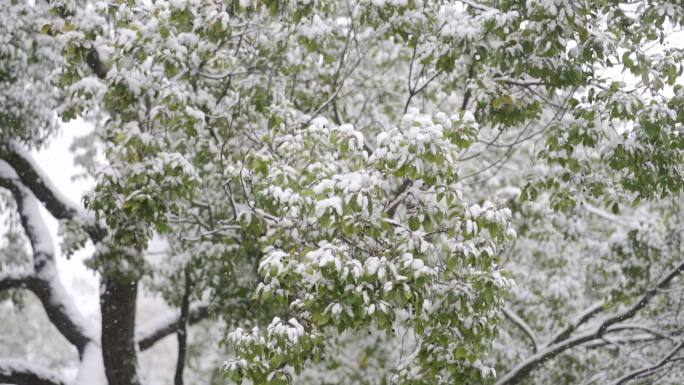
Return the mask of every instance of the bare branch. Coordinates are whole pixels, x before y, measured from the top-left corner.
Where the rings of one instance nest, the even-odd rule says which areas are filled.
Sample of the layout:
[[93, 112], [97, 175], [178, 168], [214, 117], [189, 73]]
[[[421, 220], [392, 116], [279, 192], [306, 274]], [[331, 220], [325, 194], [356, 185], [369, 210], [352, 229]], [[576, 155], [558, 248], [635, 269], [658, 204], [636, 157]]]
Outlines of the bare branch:
[[398, 189], [393, 200], [388, 203], [388, 208], [386, 211], [388, 218], [393, 218], [397, 208], [401, 203], [405, 197], [407, 189], [413, 185], [413, 181], [409, 178], [405, 178], [402, 183], [402, 184]]
[[658, 284], [657, 286], [646, 291], [640, 300], [627, 310], [605, 320], [601, 325], [597, 333], [599, 336], [603, 334], [608, 327], [632, 317], [640, 310], [645, 307], [658, 292], [659, 290], [664, 288], [676, 277], [684, 270], [684, 262], [682, 262], [665, 276]]
[[605, 302], [601, 301], [590, 306], [582, 312], [579, 316], [563, 329], [556, 334], [545, 346], [549, 346], [555, 344], [564, 340], [568, 338], [577, 328], [591, 319], [596, 315], [602, 312], [604, 309]]
[[0, 383], [6, 383], [20, 385], [66, 385], [66, 382], [58, 375], [44, 368], [33, 365], [23, 361], [13, 360], [0, 360]]
[[496, 78], [495, 81], [509, 85], [512, 85], [526, 88], [540, 86], [545, 86], [546, 84], [545, 82], [541, 81], [521, 81], [504, 78]]
[[548, 346], [544, 349], [529, 357], [508, 371], [505, 375], [498, 379], [495, 385], [513, 385], [518, 383], [540, 364], [553, 358], [563, 352], [576, 346], [601, 338], [605, 333], [609, 331], [609, 327], [634, 316], [649, 303], [652, 298], [657, 294], [659, 290], [665, 287], [684, 270], [684, 261], [672, 270], [653, 288], [646, 291], [643, 295], [640, 300], [625, 310], [605, 319], [593, 330], [571, 338], [565, 339], [555, 344]]
[[637, 330], [645, 332], [651, 335], [660, 339], [666, 339], [674, 342], [674, 337], [669, 335], [665, 333], [643, 325], [637, 324], [619, 324], [608, 329], [607, 332], [613, 333], [615, 332], [633, 330]]
[[585, 202], [582, 206], [584, 210], [603, 219], [617, 224], [629, 226], [635, 225], [637, 221], [633, 221], [627, 218], [623, 218], [596, 207], [592, 205]]
[[636, 344], [653, 342], [661, 339], [660, 337], [656, 337], [650, 334], [643, 333], [643, 334], [632, 335], [630, 336], [620, 337], [606, 338], [605, 336], [599, 340], [592, 341], [583, 346], [587, 349], [596, 349], [611, 345], [615, 346]]
[[498, 379], [495, 385], [511, 385], [516, 384], [529, 374], [537, 365], [554, 357], [566, 350], [597, 338], [595, 333], [586, 333], [571, 339], [565, 340], [557, 344], [548, 347], [529, 357], [508, 371], [505, 375]]
[[529, 325], [511, 309], [507, 308], [503, 308], [503, 314], [517, 327], [525, 334], [532, 344], [533, 352], [537, 352], [538, 348], [538, 344], [533, 332]]
[[613, 385], [621, 385], [626, 383], [634, 379], [641, 378], [649, 375], [653, 373], [671, 361], [673, 356], [680, 350], [684, 347], [684, 341], [676, 345], [662, 360], [655, 364], [650, 366], [635, 370], [627, 374], [613, 383]]
[[[176, 332], [178, 329], [180, 321], [180, 315], [162, 323], [151, 331], [146, 332], [137, 339], [139, 350], [142, 351], [152, 347], [157, 342], [167, 336]], [[209, 305], [202, 303], [190, 306], [187, 320], [190, 325], [197, 323], [209, 316]]]

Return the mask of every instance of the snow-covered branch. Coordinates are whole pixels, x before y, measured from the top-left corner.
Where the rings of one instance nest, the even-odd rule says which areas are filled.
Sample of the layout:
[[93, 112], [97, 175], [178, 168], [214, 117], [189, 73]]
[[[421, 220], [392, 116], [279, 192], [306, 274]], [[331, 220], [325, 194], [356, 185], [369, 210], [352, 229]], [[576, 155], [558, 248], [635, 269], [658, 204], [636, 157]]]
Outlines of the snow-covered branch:
[[494, 12], [494, 13], [498, 12], [498, 10], [494, 8], [492, 8], [484, 4], [481, 4], [474, 1], [468, 0], [460, 0], [460, 2], [475, 9], [488, 12]]
[[6, 162], [14, 169], [22, 184], [29, 188], [38, 199], [43, 203], [45, 207], [55, 218], [60, 219], [70, 218], [79, 211], [78, 206], [62, 195], [49, 179], [34, 161], [29, 153], [16, 144], [13, 143], [0, 150], [0, 158]]
[[66, 382], [58, 375], [44, 368], [33, 365], [23, 361], [15, 360], [0, 360], [0, 383], [6, 383], [20, 385], [66, 385]]
[[623, 218], [614, 214], [608, 212], [585, 202], [582, 206], [586, 211], [603, 219], [611, 222], [623, 225], [630, 226], [634, 225], [631, 220]]
[[667, 364], [672, 361], [674, 355], [680, 350], [684, 347], [684, 342], [680, 342], [660, 361], [656, 364], [635, 370], [627, 374], [619, 379], [612, 384], [615, 385], [622, 385], [632, 380], [645, 377], [652, 374]]
[[610, 326], [633, 317], [637, 314], [639, 310], [643, 309], [658, 292], [665, 287], [684, 270], [684, 261], [673, 269], [654, 287], [646, 291], [639, 300], [627, 309], [605, 319], [593, 330], [559, 342], [548, 346], [544, 349], [529, 357], [511, 369], [504, 375], [498, 379], [495, 385], [513, 385], [518, 383], [530, 373], [536, 367], [543, 362], [553, 358], [559, 354], [569, 349], [600, 338], [608, 331]]
[[661, 338], [648, 333], [640, 333], [634, 335], [615, 337], [608, 338], [604, 336], [604, 337], [599, 340], [592, 341], [583, 346], [587, 349], [596, 349], [608, 346], [610, 345], [615, 346], [627, 345], [645, 343], [649, 343], [661, 339]]
[[638, 324], [619, 324], [608, 329], [608, 332], [614, 333], [615, 332], [636, 330], [648, 333], [649, 334], [660, 339], [665, 339], [673, 341], [674, 337], [669, 335], [668, 334], [650, 327]]
[[605, 303], [601, 301], [590, 306], [586, 309], [563, 329], [554, 335], [554, 337], [545, 345], [548, 346], [553, 345], [566, 339], [580, 326], [582, 325], [604, 310]]
[[0, 186], [9, 190], [12, 194], [18, 207], [22, 225], [33, 249], [34, 282], [28, 287], [35, 293], [43, 305], [50, 320], [63, 335], [70, 342], [77, 348], [81, 355], [87, 344], [98, 339], [90, 329], [73, 302], [66, 292], [59, 278], [54, 259], [55, 254], [53, 241], [40, 213], [38, 201], [34, 195], [20, 180], [17, 174], [6, 162], [0, 160]]
[[93, 217], [86, 212], [81, 206], [75, 203], [61, 193], [42, 170], [35, 162], [30, 154], [24, 150], [21, 146], [15, 143], [11, 143], [8, 145], [0, 148], [0, 159], [4, 160], [14, 171], [23, 185], [30, 190], [33, 194], [56, 219], [69, 219], [77, 217], [84, 223], [88, 224], [86, 229], [93, 241], [101, 240], [105, 236], [105, 231], [97, 226]]
[[538, 348], [538, 344], [536, 339], [532, 330], [527, 323], [512, 310], [508, 308], [503, 308], [503, 314], [517, 327], [525, 334], [532, 344], [533, 352], [537, 352]]
[[0, 292], [5, 290], [12, 289], [22, 288], [31, 289], [35, 281], [33, 274], [28, 272], [10, 272], [6, 273], [0, 273]]
[[658, 294], [659, 290], [664, 288], [684, 270], [684, 262], [682, 262], [672, 270], [654, 287], [646, 291], [641, 298], [641, 299], [626, 310], [615, 315], [603, 321], [598, 331], [598, 335], [600, 336], [605, 332], [607, 328], [617, 323], [633, 317], [639, 311], [646, 306], [655, 295]]

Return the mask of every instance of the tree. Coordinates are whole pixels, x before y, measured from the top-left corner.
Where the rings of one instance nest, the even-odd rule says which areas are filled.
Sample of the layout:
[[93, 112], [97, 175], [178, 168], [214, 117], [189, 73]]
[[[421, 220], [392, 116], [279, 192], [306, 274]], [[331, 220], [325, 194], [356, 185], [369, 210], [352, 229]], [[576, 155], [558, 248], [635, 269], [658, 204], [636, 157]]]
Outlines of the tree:
[[[51, 323], [76, 348], [81, 364], [76, 383], [141, 384], [137, 354], [168, 334], [176, 334], [179, 348], [174, 383], [183, 384], [188, 351], [187, 326], [209, 316], [224, 326], [226, 363], [219, 371], [230, 381], [274, 384], [303, 383], [497, 384], [538, 383], [623, 383], [648, 376], [672, 384], [681, 373], [681, 251], [682, 124], [681, 49], [667, 48], [668, 36], [684, 23], [684, 9], [678, 1], [640, 2], [559, 0], [547, 1], [323, 1], [52, 2], [25, 4], [4, 0], [1, 78], [4, 83], [0, 167], [3, 202], [11, 211], [0, 279], [0, 291], [27, 289], [38, 297]], [[80, 116], [93, 122], [94, 134], [80, 142], [88, 155], [104, 148], [105, 165], [96, 165], [94, 156], [79, 156], [79, 165], [98, 179], [80, 207], [59, 194], [26, 150], [40, 146], [55, 127], [55, 114], [65, 122]], [[62, 223], [65, 254], [92, 242], [97, 250], [87, 264], [101, 276], [101, 328], [86, 324], [62, 289], [54, 265], [55, 254], [38, 210], [40, 204]], [[136, 302], [142, 285], [179, 309], [179, 316], [144, 336], [135, 336]], [[0, 381], [21, 384], [71, 382], [43, 369], [14, 361], [0, 361]], [[153, 237], [166, 245], [162, 257], [148, 253]], [[621, 83], [608, 70], [617, 65], [631, 77]], [[35, 103], [21, 89], [41, 97]]]

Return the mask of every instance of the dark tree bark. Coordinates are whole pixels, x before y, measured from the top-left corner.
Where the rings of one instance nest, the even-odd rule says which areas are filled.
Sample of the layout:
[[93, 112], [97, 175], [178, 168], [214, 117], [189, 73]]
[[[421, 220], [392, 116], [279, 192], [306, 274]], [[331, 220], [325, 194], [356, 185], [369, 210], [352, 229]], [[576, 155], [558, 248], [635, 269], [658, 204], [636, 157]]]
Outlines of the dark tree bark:
[[91, 47], [86, 57], [86, 62], [90, 68], [94, 71], [97, 76], [102, 79], [106, 78], [109, 68], [104, 64], [100, 58], [98, 51], [93, 47]]
[[0, 292], [11, 289], [31, 289], [35, 283], [35, 279], [32, 274], [28, 273], [18, 273], [16, 274], [0, 274]]
[[174, 379], [174, 385], [183, 385], [183, 373], [185, 365], [187, 346], [187, 328], [190, 303], [190, 296], [192, 292], [193, 283], [190, 271], [187, 265], [184, 271], [184, 291], [180, 311], [180, 317], [178, 323], [177, 337], [178, 343], [178, 353], [176, 369]]
[[123, 281], [109, 277], [103, 277], [102, 290], [100, 297], [102, 320], [102, 332], [101, 339], [105, 373], [110, 385], [139, 385], [140, 383], [137, 373], [137, 359], [136, 346], [134, 334], [137, 292], [137, 281]]
[[0, 383], [6, 383], [20, 385], [66, 385], [66, 382], [60, 378], [57, 374], [51, 372], [43, 368], [39, 368], [32, 366], [27, 366], [26, 364], [9, 360], [0, 360]]
[[[178, 330], [181, 321], [179, 316], [179, 318], [174, 319], [150, 332], [144, 334], [139, 337], [138, 342], [139, 350], [143, 351], [151, 347], [160, 340], [172, 334]], [[188, 313], [187, 322], [190, 325], [197, 323], [209, 316], [209, 307], [205, 304], [201, 304], [197, 306], [191, 306]]]

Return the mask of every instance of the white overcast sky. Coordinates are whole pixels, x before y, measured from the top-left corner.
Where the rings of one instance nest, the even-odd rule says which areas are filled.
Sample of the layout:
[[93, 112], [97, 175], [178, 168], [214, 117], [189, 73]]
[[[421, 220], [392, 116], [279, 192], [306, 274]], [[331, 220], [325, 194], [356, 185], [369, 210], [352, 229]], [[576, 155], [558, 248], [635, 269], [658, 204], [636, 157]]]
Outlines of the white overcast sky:
[[[47, 146], [33, 154], [36, 160], [57, 187], [74, 202], [80, 202], [83, 194], [92, 187], [94, 181], [83, 179], [72, 179], [77, 171], [74, 166], [74, 160], [69, 148], [74, 138], [85, 135], [91, 131], [93, 127], [80, 120], [63, 125], [59, 134], [54, 137]], [[57, 264], [67, 291], [73, 295], [76, 302], [85, 316], [99, 317], [98, 281], [94, 273], [86, 268], [82, 261], [93, 252], [93, 247], [90, 245], [70, 258], [61, 257], [57, 258]], [[51, 231], [56, 250], [61, 250], [57, 235], [58, 223], [45, 209], [41, 207], [46, 222]]]

